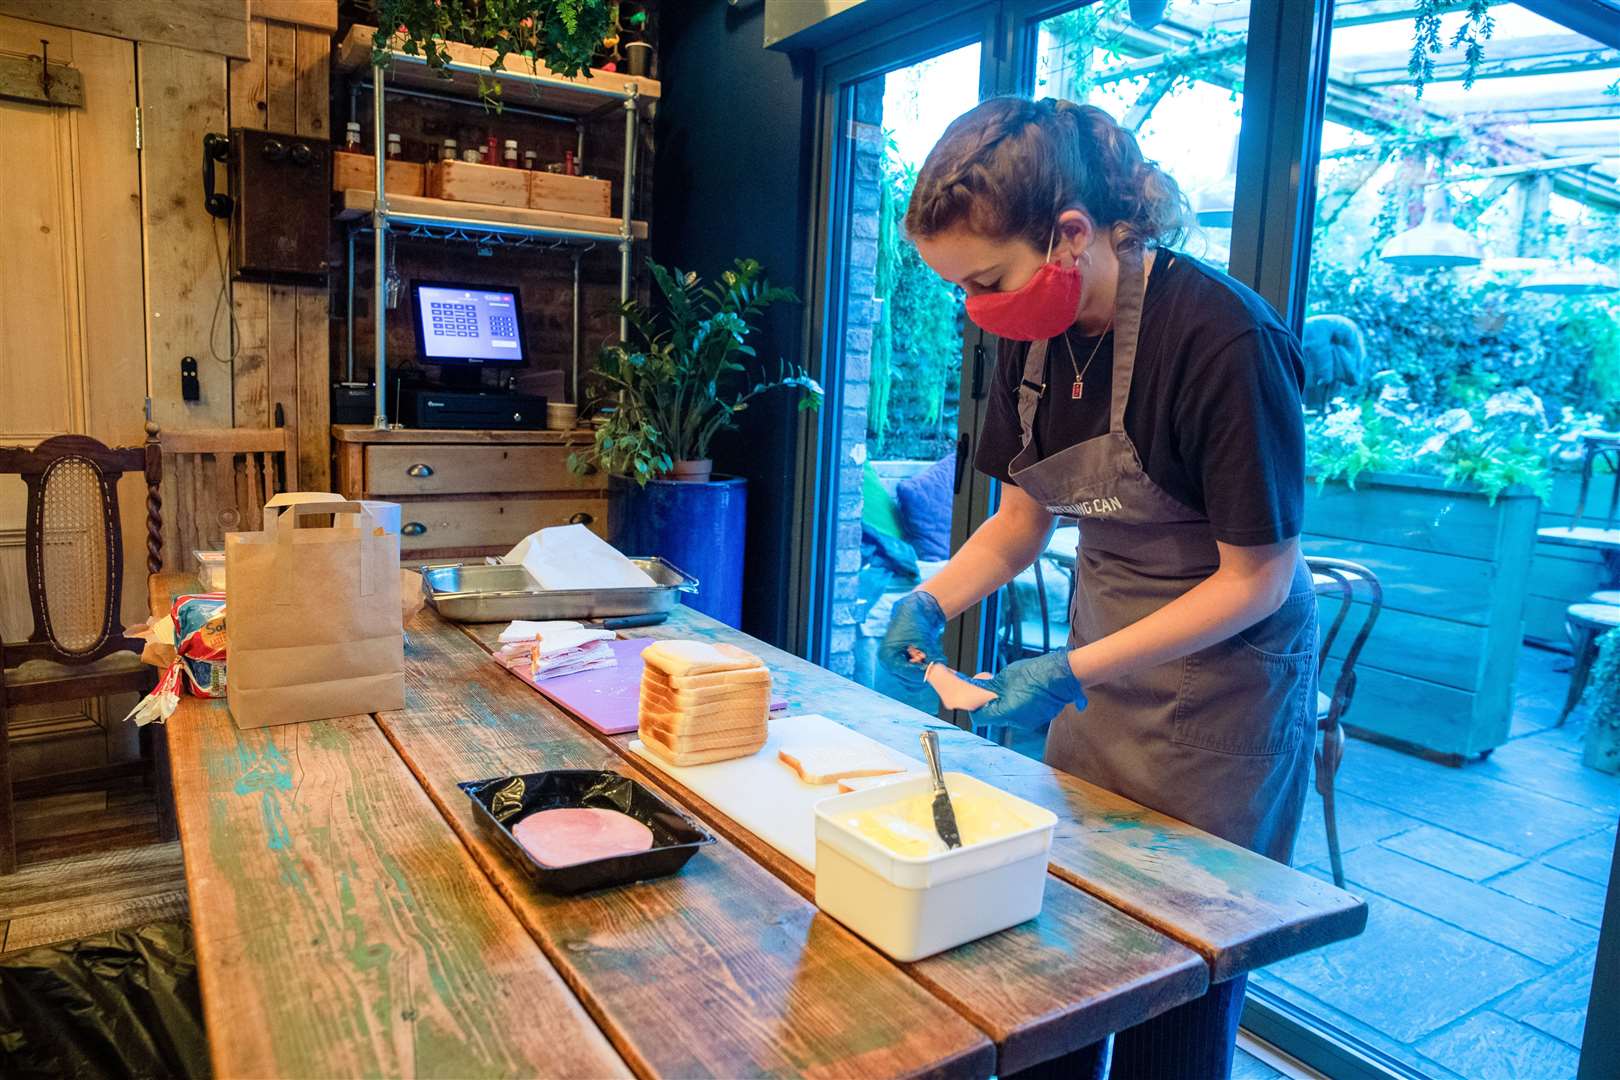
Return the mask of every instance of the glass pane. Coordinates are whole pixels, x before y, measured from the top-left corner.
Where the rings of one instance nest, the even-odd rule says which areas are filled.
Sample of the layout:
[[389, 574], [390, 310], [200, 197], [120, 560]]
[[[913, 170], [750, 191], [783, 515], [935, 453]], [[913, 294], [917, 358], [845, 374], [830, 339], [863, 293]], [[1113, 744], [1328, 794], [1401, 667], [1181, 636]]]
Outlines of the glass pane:
[[918, 168], [949, 122], [978, 102], [980, 45], [972, 44], [846, 87], [846, 104], [854, 120], [842, 149], [851, 186], [845, 230], [844, 334], [835, 368], [843, 387], [843, 408], [838, 418], [839, 465], [828, 502], [839, 514], [836, 543], [825, 568], [834, 590], [827, 664], [834, 670], [934, 713], [939, 704], [930, 690], [909, 694], [877, 664], [877, 649], [895, 602], [944, 564], [950, 550], [962, 342], [962, 301], [958, 290], [942, 282], [921, 260], [903, 233], [902, 220]]
[[[1304, 336], [1312, 474], [1304, 542], [1308, 555], [1350, 558], [1377, 574], [1385, 604], [1355, 664], [1342, 766], [1329, 782], [1347, 887], [1369, 900], [1370, 924], [1364, 936], [1265, 968], [1250, 983], [1424, 1073], [1439, 1076], [1575, 1076], [1620, 802], [1613, 717], [1620, 705], [1620, 649], [1610, 648], [1572, 711], [1572, 648], [1589, 659], [1597, 635], [1620, 622], [1615, 594], [1587, 607], [1594, 592], [1617, 587], [1612, 433], [1620, 419], [1620, 99], [1606, 92], [1620, 76], [1615, 52], [1517, 4], [1491, 5], [1494, 26], [1475, 82], [1468, 86], [1461, 10], [1443, 18], [1433, 78], [1419, 97], [1407, 69], [1413, 18], [1365, 20], [1367, 4], [1346, 0], [1333, 33]], [[1326, 879], [1333, 871], [1323, 800], [1312, 792], [1294, 863]], [[1371, 608], [1359, 601], [1329, 648], [1322, 690], [1338, 690], [1350, 643]], [[1581, 465], [1590, 455], [1595, 473], [1580, 522]], [[1341, 606], [1329, 582], [1321, 602], [1325, 629]]]
[[1147, 31], [1131, 24], [1127, 0], [1105, 0], [1042, 20], [1037, 27], [1034, 94], [1094, 104], [1134, 131], [1145, 156], [1155, 161], [1180, 184], [1196, 212], [1196, 224], [1184, 245], [1189, 253], [1223, 270], [1228, 266], [1237, 141], [1242, 115], [1242, 79], [1246, 54], [1248, 5], [1200, 0], [1169, 0], [1163, 21]]
[[[1126, 0], [1102, 0], [1037, 22], [1033, 95], [1084, 102], [1102, 108], [1134, 132], [1146, 157], [1157, 162], [1185, 190], [1196, 216], [1183, 247], [1186, 252], [1224, 271], [1228, 265], [1236, 148], [1242, 113], [1241, 83], [1247, 42], [1247, 6], [1195, 0], [1170, 0], [1161, 24], [1146, 31], [1131, 23]], [[1040, 559], [999, 592], [985, 660], [994, 671], [1010, 662], [1066, 645], [1079, 527], [1072, 521], [1061, 521]], [[1021, 752], [1040, 758], [1047, 732], [1042, 730], [996, 733]]]

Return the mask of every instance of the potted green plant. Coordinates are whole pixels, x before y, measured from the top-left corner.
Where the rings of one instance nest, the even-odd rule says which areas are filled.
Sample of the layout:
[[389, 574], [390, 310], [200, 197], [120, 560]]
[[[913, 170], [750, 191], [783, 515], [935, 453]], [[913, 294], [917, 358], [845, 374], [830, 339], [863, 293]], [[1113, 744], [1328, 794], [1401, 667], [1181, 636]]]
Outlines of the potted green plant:
[[627, 339], [604, 347], [587, 379], [588, 407], [597, 412], [593, 444], [570, 456], [570, 465], [577, 473], [601, 468], [618, 479], [611, 528], [613, 543], [631, 555], [659, 555], [700, 579], [694, 606], [733, 624], [740, 620], [742, 553], [745, 524], [745, 484], [739, 477], [712, 477], [711, 442], [721, 432], [735, 427], [739, 415], [763, 395], [783, 391], [797, 396], [800, 411], [820, 407], [822, 388], [799, 367], [782, 360], [766, 365], [747, 342], [759, 317], [773, 304], [797, 300], [792, 291], [772, 286], [757, 260], [740, 259], [713, 281], [648, 260], [658, 302], [627, 301], [618, 309], [628, 329]]
[[[490, 71], [501, 71], [508, 56], [520, 56], [534, 72], [542, 66], [557, 74], [570, 77], [588, 69], [592, 57], [617, 24], [617, 0], [379, 0], [378, 29], [374, 38], [374, 58], [386, 63], [390, 49], [423, 58], [428, 68], [450, 78], [448, 44], [457, 43], [491, 51]], [[479, 91], [487, 106], [500, 109], [501, 81], [479, 77]]]

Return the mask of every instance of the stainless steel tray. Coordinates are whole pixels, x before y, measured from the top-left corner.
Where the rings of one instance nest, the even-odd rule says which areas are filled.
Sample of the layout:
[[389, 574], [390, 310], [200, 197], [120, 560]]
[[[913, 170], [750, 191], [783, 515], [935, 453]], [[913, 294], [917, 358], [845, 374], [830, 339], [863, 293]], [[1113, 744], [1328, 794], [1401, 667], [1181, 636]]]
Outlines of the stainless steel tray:
[[696, 592], [698, 581], [660, 558], [634, 558], [630, 559], [656, 582], [654, 587], [609, 588], [582, 590], [548, 590], [541, 588], [523, 566], [515, 564], [440, 564], [421, 567], [428, 601], [444, 617], [453, 621], [473, 623], [558, 619], [589, 620], [669, 612], [677, 603], [680, 592]]

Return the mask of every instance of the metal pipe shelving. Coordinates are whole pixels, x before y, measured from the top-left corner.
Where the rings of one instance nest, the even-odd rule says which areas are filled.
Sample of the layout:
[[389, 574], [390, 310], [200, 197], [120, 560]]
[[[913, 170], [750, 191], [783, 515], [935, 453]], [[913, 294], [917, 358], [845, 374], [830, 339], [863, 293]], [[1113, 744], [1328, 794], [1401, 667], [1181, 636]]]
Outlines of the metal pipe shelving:
[[[583, 119], [620, 106], [626, 115], [620, 226], [615, 232], [520, 224], [414, 212], [394, 214], [389, 211], [385, 188], [386, 144], [386, 68], [374, 63], [371, 70], [373, 146], [375, 168], [373, 202], [370, 215], [351, 224], [348, 235], [347, 376], [353, 382], [354, 260], [356, 233], [369, 229], [373, 234], [373, 284], [375, 429], [387, 429], [386, 273], [388, 233], [397, 223], [404, 237], [445, 240], [520, 246], [541, 240], [554, 241], [548, 248], [573, 247], [572, 362], [572, 389], [577, 403], [579, 378], [581, 257], [598, 243], [616, 242], [620, 255], [620, 303], [630, 300], [634, 236], [632, 216], [641, 96], [639, 83], [633, 80], [611, 87], [611, 73], [601, 73], [601, 85], [565, 80], [555, 76], [518, 72], [491, 73], [485, 68], [452, 61], [450, 70], [599, 96], [611, 99], [576, 122], [578, 144], [583, 151]], [[626, 319], [620, 318], [621, 337], [627, 333]], [[396, 52], [395, 61], [417, 62]]]

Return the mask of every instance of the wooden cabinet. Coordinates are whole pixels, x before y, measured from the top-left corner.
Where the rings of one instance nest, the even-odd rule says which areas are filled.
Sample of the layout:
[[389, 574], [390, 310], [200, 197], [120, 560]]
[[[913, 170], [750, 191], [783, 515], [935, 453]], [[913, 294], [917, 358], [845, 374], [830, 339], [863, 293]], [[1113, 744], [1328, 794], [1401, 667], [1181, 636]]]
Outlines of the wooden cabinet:
[[350, 498], [376, 498], [401, 504], [401, 554], [406, 563], [474, 558], [503, 553], [531, 531], [553, 525], [581, 522], [605, 537], [608, 525], [608, 500], [604, 475], [577, 476], [566, 467], [569, 454], [590, 439], [587, 433], [419, 430], [380, 431], [362, 425], [334, 425], [339, 492]]

